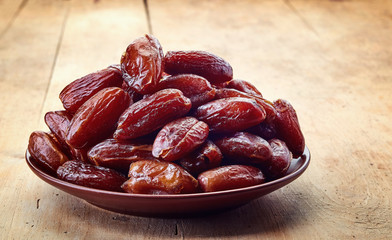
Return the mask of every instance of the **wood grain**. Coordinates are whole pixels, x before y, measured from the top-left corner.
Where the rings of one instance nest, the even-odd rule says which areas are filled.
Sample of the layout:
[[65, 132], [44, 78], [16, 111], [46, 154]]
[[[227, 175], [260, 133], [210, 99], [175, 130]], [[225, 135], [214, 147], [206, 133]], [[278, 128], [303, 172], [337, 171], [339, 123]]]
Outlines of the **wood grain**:
[[390, 45], [392, 38], [392, 3], [388, 1], [307, 1], [303, 0], [261, 1], [250, 0], [208, 1], [149, 0], [147, 5], [152, 33], [160, 40], [164, 51], [198, 49], [212, 52], [228, 60], [233, 67], [235, 77], [252, 81], [268, 99], [286, 98], [296, 109], [312, 158], [309, 168], [298, 180], [279, 190], [235, 210], [203, 217], [170, 219], [148, 218], [123, 215], [102, 210], [49, 186], [32, 174], [23, 159], [29, 134], [35, 130], [47, 130], [42, 118], [45, 112], [62, 108], [57, 95], [64, 86], [75, 79], [119, 61], [121, 54], [131, 41], [149, 31], [149, 24], [144, 2], [127, 0], [106, 1], [48, 1], [44, 0], [16, 1], [2, 0], [0, 4], [0, 150], [0, 239], [51, 239], [55, 238], [88, 239], [334, 239], [392, 239], [391, 183], [392, 179], [392, 129], [391, 125], [392, 111], [392, 49]]

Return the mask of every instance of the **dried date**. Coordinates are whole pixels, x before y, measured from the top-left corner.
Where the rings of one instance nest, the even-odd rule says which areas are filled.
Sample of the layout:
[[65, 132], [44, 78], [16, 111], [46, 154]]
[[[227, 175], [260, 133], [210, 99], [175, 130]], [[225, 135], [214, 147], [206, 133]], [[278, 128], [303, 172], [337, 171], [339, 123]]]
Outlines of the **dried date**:
[[103, 89], [83, 104], [76, 113], [71, 121], [67, 136], [67, 143], [76, 148], [82, 148], [93, 145], [102, 140], [110, 136], [116, 128], [116, 122], [125, 109], [130, 105], [130, 96], [123, 90], [116, 87]]
[[158, 40], [153, 36], [148, 34], [143, 37], [137, 39], [128, 46], [121, 59], [121, 67], [124, 79], [132, 89], [134, 89], [137, 93], [144, 94], [152, 93], [156, 91], [156, 86], [162, 75], [162, 69], [163, 53], [162, 48]]
[[155, 93], [152, 95], [137, 102], [132, 105], [123, 113], [119, 119], [117, 129], [114, 134], [114, 139], [131, 139], [146, 135], [162, 127], [166, 124], [188, 113], [191, 108], [191, 101], [183, 95], [182, 91], [175, 89], [165, 89]]
[[268, 141], [272, 149], [272, 153], [273, 153], [271, 158], [268, 162], [268, 164], [264, 164], [263, 169], [263, 171], [268, 178], [271, 179], [276, 179], [282, 177], [286, 174], [291, 162], [292, 158], [292, 157], [291, 153], [286, 145], [282, 140], [278, 139], [273, 139], [269, 141]]
[[193, 193], [197, 191], [198, 181], [181, 167], [171, 162], [166, 162], [143, 160], [132, 163], [130, 167], [128, 177], [130, 178], [121, 186], [125, 191], [131, 193], [154, 194], [170, 194], [189, 193]]
[[208, 81], [204, 78], [200, 76], [192, 74], [179, 74], [181, 75], [170, 76], [160, 81], [158, 85], [158, 89], [163, 89], [172, 88], [181, 90], [183, 92], [184, 96], [188, 97], [191, 101], [193, 109], [201, 105], [214, 99], [215, 95], [215, 90]]
[[217, 84], [231, 80], [233, 76], [233, 70], [230, 64], [222, 58], [210, 53], [203, 51], [168, 51], [164, 58], [164, 68], [165, 72], [174, 75], [186, 73], [199, 75], [205, 78], [213, 84]]
[[255, 96], [262, 97], [263, 97], [262, 94], [254, 85], [247, 81], [238, 79], [232, 79], [234, 80], [230, 80], [226, 85], [226, 88], [230, 88], [238, 90], [242, 92], [250, 94]]
[[211, 141], [207, 140], [202, 146], [186, 156], [179, 160], [179, 164], [186, 170], [194, 176], [198, 176], [202, 172], [220, 166], [222, 159], [222, 154], [219, 148]]
[[203, 192], [211, 192], [227, 190], [234, 189], [251, 186], [259, 184], [264, 183], [265, 178], [261, 170], [255, 167], [244, 165], [230, 165], [226, 166], [223, 166], [206, 171], [202, 173], [198, 176], [198, 181], [201, 188]]
[[295, 110], [289, 102], [285, 100], [280, 99], [274, 102], [274, 106], [278, 112], [277, 116], [274, 121], [276, 128], [277, 133], [277, 137], [285, 142], [290, 151], [293, 153], [294, 157], [297, 157], [302, 155], [304, 151], [305, 145], [305, 140], [299, 124], [298, 118]]
[[92, 147], [88, 153], [89, 158], [94, 164], [98, 166], [102, 166], [110, 168], [117, 170], [121, 172], [127, 172], [131, 163], [141, 160], [153, 160], [157, 159], [152, 155], [152, 144], [140, 143], [135, 143], [135, 141], [118, 141], [114, 139], [108, 139]]
[[236, 132], [235, 134], [221, 138], [213, 142], [218, 146], [221, 151], [224, 157], [232, 161], [242, 164], [258, 164], [263, 163], [269, 160], [272, 156], [272, 150], [268, 142], [262, 138], [258, 136], [245, 132]]
[[50, 135], [44, 132], [38, 131], [34, 131], [36, 132], [31, 133], [29, 140], [28, 146], [28, 150], [32, 157], [46, 170], [51, 174], [55, 174], [58, 167], [60, 167], [64, 163], [69, 160], [67, 156], [61, 151], [61, 147], [58, 145], [56, 141], [52, 139]]
[[215, 100], [207, 103], [197, 108], [194, 114], [196, 118], [207, 123], [211, 131], [218, 132], [234, 132], [243, 130], [261, 123], [266, 117], [266, 113], [264, 109], [255, 101], [253, 99], [237, 97], [227, 98]]
[[74, 113], [78, 110], [81, 105], [102, 89], [110, 87], [121, 87], [123, 80], [121, 71], [112, 67], [111, 67], [89, 74], [72, 82], [63, 89], [60, 94], [60, 99], [63, 104], [64, 108], [70, 113]]
[[204, 143], [208, 136], [209, 132], [209, 128], [207, 124], [192, 117], [184, 117], [171, 122], [166, 125], [161, 129], [156, 138], [153, 145], [152, 154], [156, 157], [162, 159], [166, 161], [173, 161], [177, 160], [191, 152]]
[[87, 187], [105, 190], [112, 191], [122, 192], [121, 185], [128, 179], [124, 176], [114, 170], [107, 168], [96, 166], [90, 164], [77, 161], [69, 161], [60, 166], [57, 170], [57, 175], [59, 179], [75, 184]]

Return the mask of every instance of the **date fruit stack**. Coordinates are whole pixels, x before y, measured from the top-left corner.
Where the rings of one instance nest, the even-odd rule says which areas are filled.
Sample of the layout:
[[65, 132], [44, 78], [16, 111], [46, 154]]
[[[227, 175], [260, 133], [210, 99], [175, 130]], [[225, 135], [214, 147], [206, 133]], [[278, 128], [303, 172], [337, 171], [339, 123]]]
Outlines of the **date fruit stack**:
[[219, 191], [250, 186], [279, 178], [285, 175], [293, 157], [299, 157], [304, 153], [305, 143], [294, 108], [288, 101], [280, 99], [273, 102], [266, 100], [257, 88], [247, 81], [233, 78], [233, 70], [229, 63], [216, 55], [203, 51], [169, 51], [165, 55], [159, 42], [153, 35], [146, 35], [137, 39], [130, 44], [121, 58], [120, 63], [89, 74], [72, 82], [61, 91], [60, 98], [65, 109], [46, 113], [44, 119], [51, 132], [36, 131], [31, 134], [28, 145], [28, 151], [37, 164], [48, 173], [64, 181], [93, 188], [140, 194], [181, 194]]

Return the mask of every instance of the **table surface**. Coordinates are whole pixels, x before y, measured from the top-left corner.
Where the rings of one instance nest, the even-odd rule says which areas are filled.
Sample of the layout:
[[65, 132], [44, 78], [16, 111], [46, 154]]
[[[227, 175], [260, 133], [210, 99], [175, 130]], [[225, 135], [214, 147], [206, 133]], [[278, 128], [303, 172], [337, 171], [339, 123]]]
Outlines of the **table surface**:
[[[207, 238], [232, 239], [392, 239], [391, 183], [392, 179], [392, 1], [316, 1], [294, 0], [270, 1], [238, 1], [116, 0], [84, 1], [0, 0], [0, 233], [1, 239], [52, 239], [56, 238], [89, 239], [203, 239]], [[58, 95], [62, 88], [75, 79], [118, 62], [128, 43], [146, 33], [152, 33], [159, 39], [165, 51], [198, 49], [213, 52], [230, 62], [234, 70], [234, 77], [250, 81], [270, 100], [281, 98], [289, 100], [296, 109], [312, 158], [310, 166], [300, 178], [283, 188], [237, 209], [204, 217], [167, 219], [130, 216], [102, 210], [46, 184], [32, 173], [25, 162], [24, 155], [30, 133], [35, 130], [47, 130], [43, 118], [45, 112], [62, 108]]]

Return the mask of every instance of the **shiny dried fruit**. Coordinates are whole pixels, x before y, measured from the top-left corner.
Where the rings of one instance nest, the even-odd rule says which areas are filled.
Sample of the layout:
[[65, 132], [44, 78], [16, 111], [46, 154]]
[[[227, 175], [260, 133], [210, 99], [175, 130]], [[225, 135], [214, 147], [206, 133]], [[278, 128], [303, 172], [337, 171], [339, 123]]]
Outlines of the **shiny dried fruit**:
[[255, 126], [245, 130], [245, 131], [259, 136], [266, 140], [269, 140], [275, 138], [277, 134], [276, 131], [275, 125], [274, 125], [273, 121], [269, 121], [267, 118], [266, 120], [259, 124]]
[[165, 72], [174, 75], [186, 73], [199, 75], [205, 78], [213, 84], [225, 82], [231, 80], [233, 76], [233, 70], [230, 64], [220, 57], [210, 53], [203, 51], [170, 51], [166, 53], [164, 60], [164, 66]]
[[72, 119], [67, 135], [67, 143], [76, 148], [83, 148], [94, 144], [110, 136], [116, 128], [116, 123], [119, 117], [130, 104], [130, 96], [123, 90], [117, 87], [107, 88], [102, 90], [92, 97], [81, 106]]
[[259, 184], [264, 183], [265, 179], [263, 174], [260, 169], [251, 166], [241, 165], [230, 165], [226, 166], [223, 166], [206, 171], [202, 173], [198, 176], [199, 185], [203, 192], [211, 192], [220, 191], [245, 187], [251, 186]]
[[292, 157], [291, 153], [286, 145], [282, 140], [277, 139], [273, 139], [269, 141], [269, 143], [272, 149], [272, 153], [273, 153], [271, 158], [268, 162], [268, 164], [264, 164], [263, 171], [268, 178], [272, 179], [276, 179], [282, 177], [286, 174], [291, 162]]
[[272, 150], [268, 142], [262, 138], [258, 136], [245, 132], [237, 132], [232, 135], [226, 136], [215, 141], [214, 142], [218, 147], [221, 151], [224, 157], [235, 162], [242, 164], [256, 164], [263, 163], [269, 160], [272, 156]]
[[285, 100], [280, 99], [274, 102], [274, 106], [278, 112], [277, 116], [274, 121], [276, 128], [277, 133], [277, 137], [285, 142], [290, 151], [293, 153], [294, 157], [297, 157], [302, 155], [304, 151], [305, 145], [305, 140], [301, 130], [295, 109], [292, 106], [289, 102]]
[[75, 113], [81, 105], [102, 89], [110, 87], [121, 87], [123, 81], [122, 77], [122, 73], [117, 69], [112, 67], [108, 67], [108, 68], [89, 74], [72, 82], [63, 89], [60, 94], [60, 99], [63, 104], [64, 108], [70, 113]]
[[207, 124], [192, 117], [185, 117], [173, 121], [167, 124], [161, 129], [156, 138], [153, 145], [152, 154], [156, 157], [162, 159], [166, 161], [173, 161], [177, 160], [191, 152], [204, 143], [208, 136], [209, 132], [209, 128]]
[[121, 192], [122, 190], [121, 186], [127, 179], [122, 175], [114, 170], [107, 168], [96, 166], [90, 164], [77, 161], [69, 161], [60, 166], [57, 170], [57, 175], [59, 179], [75, 184], [87, 187], [105, 190], [112, 191], [116, 191]]
[[188, 97], [191, 101], [193, 109], [201, 105], [214, 99], [215, 95], [215, 89], [211, 87], [211, 84], [204, 78], [200, 76], [192, 74], [179, 74], [181, 75], [170, 76], [160, 81], [158, 85], [158, 89], [163, 89], [172, 88], [181, 90], [183, 92], [184, 96]]
[[256, 96], [263, 97], [262, 94], [254, 85], [247, 81], [238, 79], [233, 79], [226, 84], [226, 88], [230, 88], [235, 89], [242, 92], [250, 94]]
[[36, 131], [31, 134], [29, 140], [28, 146], [28, 150], [31, 156], [46, 170], [51, 174], [55, 174], [58, 167], [59, 167], [65, 162], [69, 160], [67, 156], [61, 151], [61, 147], [51, 138], [49, 134], [40, 131]]
[[191, 153], [184, 157], [179, 161], [180, 166], [181, 166], [190, 173], [194, 176], [196, 176], [202, 172], [220, 166], [222, 159], [222, 154], [219, 148], [211, 141], [207, 140], [203, 145]]
[[139, 137], [150, 133], [160, 128], [171, 121], [183, 116], [191, 110], [191, 103], [189, 99], [184, 96], [180, 90], [174, 89], [165, 89], [155, 93], [152, 95], [137, 102], [132, 105], [123, 113], [119, 119], [117, 129], [114, 134], [114, 139], [130, 139]]
[[256, 101], [259, 105], [263, 107], [266, 113], [266, 118], [267, 120], [271, 120], [276, 117], [277, 112], [273, 106], [273, 103], [272, 103], [265, 99], [261, 97], [253, 95], [248, 94], [235, 89], [221, 88], [222, 89], [217, 89], [216, 92], [215, 99], [219, 99], [233, 97], [240, 97], [252, 99]]
[[265, 118], [266, 114], [263, 108], [252, 99], [246, 98], [236, 97], [231, 98], [227, 98], [215, 100], [207, 103], [197, 108], [194, 114], [196, 118], [207, 123], [211, 131], [218, 132], [234, 132], [243, 130], [256, 125], [262, 122]]
[[156, 86], [161, 77], [162, 71], [162, 67], [163, 53], [162, 48], [158, 40], [153, 36], [148, 34], [143, 37], [137, 39], [130, 44], [127, 48], [121, 59], [121, 66], [123, 73], [124, 80], [128, 83], [128, 85], [138, 93], [145, 94], [156, 92]]
[[114, 139], [108, 139], [94, 146], [88, 153], [89, 158], [93, 162], [98, 166], [102, 166], [110, 168], [117, 170], [121, 172], [127, 172], [131, 163], [136, 161], [143, 160], [153, 160], [157, 159], [152, 155], [152, 144], [135, 143], [134, 141], [118, 141]]
[[67, 149], [68, 148], [66, 142], [66, 136], [72, 117], [68, 112], [64, 111], [50, 111], [52, 112], [47, 112], [44, 117], [45, 122], [48, 127], [50, 130], [55, 136], [63, 148]]
[[123, 190], [130, 193], [153, 194], [168, 194], [189, 193], [193, 193], [197, 191], [198, 181], [187, 172], [179, 166], [170, 162], [166, 162], [144, 160], [138, 161], [131, 164], [129, 172], [129, 180], [122, 185]]

